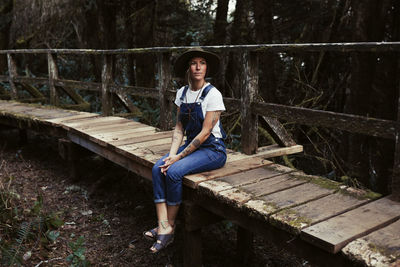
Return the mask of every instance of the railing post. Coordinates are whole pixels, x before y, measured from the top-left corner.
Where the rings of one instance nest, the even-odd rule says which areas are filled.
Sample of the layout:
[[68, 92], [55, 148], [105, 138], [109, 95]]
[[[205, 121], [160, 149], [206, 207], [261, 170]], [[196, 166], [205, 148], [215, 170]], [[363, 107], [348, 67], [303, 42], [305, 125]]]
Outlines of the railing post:
[[241, 83], [241, 132], [242, 152], [246, 154], [253, 154], [257, 152], [258, 144], [258, 121], [257, 114], [253, 114], [251, 111], [251, 103], [256, 100], [256, 98], [258, 91], [258, 58], [256, 52], [251, 52], [245, 51], [242, 55], [242, 63], [243, 69]]
[[112, 70], [113, 60], [112, 55], [104, 55], [103, 57], [103, 61], [102, 76], [101, 74], [102, 80], [101, 94], [102, 102], [102, 110], [103, 116], [108, 116], [112, 114], [111, 94], [109, 89], [109, 85], [112, 81]]
[[167, 92], [170, 88], [171, 82], [170, 54], [171, 53], [160, 53], [157, 55], [158, 69], [158, 82], [157, 87], [159, 93], [160, 115], [160, 119], [159, 124], [161, 130], [167, 130], [171, 129], [172, 125], [172, 103], [168, 100], [167, 96]]
[[13, 57], [11, 54], [7, 53], [7, 59], [9, 75], [9, 80], [11, 91], [11, 98], [15, 100], [18, 98], [17, 93], [17, 88], [15, 84], [13, 79], [18, 75], [17, 72], [17, 68]]
[[54, 56], [50, 53], [47, 54], [48, 64], [48, 73], [49, 79], [50, 99], [50, 104], [55, 106], [59, 106], [59, 95], [56, 87], [55, 86], [54, 80], [56, 80], [59, 78], [58, 73], [56, 62]]

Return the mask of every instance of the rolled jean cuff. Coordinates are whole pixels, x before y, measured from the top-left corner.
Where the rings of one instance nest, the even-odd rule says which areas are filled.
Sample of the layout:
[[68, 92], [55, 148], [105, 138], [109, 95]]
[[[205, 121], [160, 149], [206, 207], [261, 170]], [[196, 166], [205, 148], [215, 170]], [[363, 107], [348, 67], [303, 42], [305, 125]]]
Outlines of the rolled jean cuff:
[[177, 202], [171, 202], [167, 201], [167, 205], [170, 206], [176, 206], [181, 204], [181, 201]]
[[154, 203], [158, 204], [156, 203], [165, 203], [166, 201], [166, 199], [155, 199], [154, 202]]

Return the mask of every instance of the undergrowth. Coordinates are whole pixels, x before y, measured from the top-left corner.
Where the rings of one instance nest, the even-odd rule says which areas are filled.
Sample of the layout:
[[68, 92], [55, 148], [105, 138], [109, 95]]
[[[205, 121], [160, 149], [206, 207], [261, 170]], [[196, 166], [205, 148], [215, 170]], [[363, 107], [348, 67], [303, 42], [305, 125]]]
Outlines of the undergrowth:
[[57, 229], [63, 225], [63, 221], [59, 218], [58, 213], [54, 212], [49, 213], [44, 211], [44, 203], [42, 195], [37, 196], [35, 201], [28, 206], [24, 204], [13, 183], [14, 178], [8, 174], [5, 167], [6, 163], [3, 159], [0, 166], [0, 171], [3, 175], [0, 178], [0, 260], [1, 266], [20, 266], [32, 256], [32, 251], [36, 248], [46, 247], [57, 239], [59, 235]]

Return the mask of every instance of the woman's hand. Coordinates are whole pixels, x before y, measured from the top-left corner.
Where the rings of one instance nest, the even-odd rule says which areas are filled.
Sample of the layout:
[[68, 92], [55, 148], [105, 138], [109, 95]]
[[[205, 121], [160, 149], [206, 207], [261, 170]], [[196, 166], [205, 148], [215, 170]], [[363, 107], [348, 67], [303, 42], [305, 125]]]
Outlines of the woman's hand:
[[165, 175], [170, 166], [181, 158], [179, 155], [170, 155], [164, 159], [164, 164], [160, 166], [161, 170], [161, 172]]

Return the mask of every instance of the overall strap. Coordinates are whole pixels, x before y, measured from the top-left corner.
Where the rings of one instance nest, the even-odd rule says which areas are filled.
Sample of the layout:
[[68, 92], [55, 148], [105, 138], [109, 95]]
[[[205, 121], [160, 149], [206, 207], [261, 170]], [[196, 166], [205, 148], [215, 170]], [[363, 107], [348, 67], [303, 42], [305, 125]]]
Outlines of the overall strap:
[[205, 88], [204, 89], [200, 98], [201, 101], [205, 100], [204, 99], [207, 95], [209, 91], [213, 88], [214, 88], [214, 86], [210, 84]]
[[183, 102], [184, 98], [186, 95], [187, 91], [189, 87], [187, 84], [184, 88], [184, 89], [180, 98], [181, 102]]

